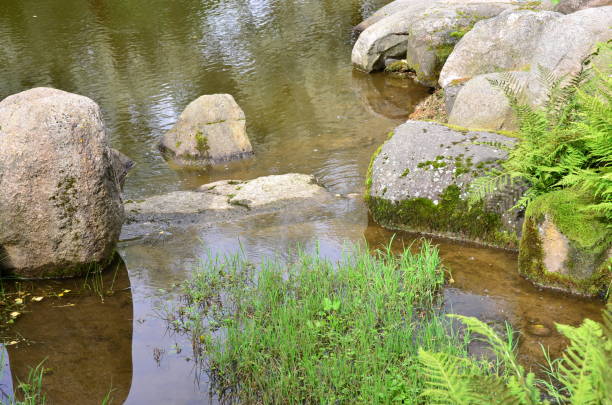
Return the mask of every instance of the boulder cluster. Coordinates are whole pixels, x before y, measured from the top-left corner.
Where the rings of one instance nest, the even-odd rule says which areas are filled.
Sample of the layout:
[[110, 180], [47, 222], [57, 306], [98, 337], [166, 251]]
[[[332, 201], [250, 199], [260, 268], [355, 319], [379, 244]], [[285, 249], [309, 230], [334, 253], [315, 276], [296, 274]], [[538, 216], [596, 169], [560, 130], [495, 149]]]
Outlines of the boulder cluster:
[[519, 185], [502, 193], [494, 190], [479, 204], [468, 203], [468, 190], [472, 181], [488, 170], [497, 167], [506, 157], [507, 150], [518, 140], [512, 136], [518, 123], [501, 83], [513, 88], [522, 102], [535, 108], [541, 107], [547, 99], [551, 80], [568, 81], [587, 68], [610, 69], [610, 61], [598, 60], [598, 45], [612, 40], [612, 3], [608, 0], [562, 0], [555, 4], [545, 1], [469, 0], [395, 0], [354, 28], [359, 35], [352, 52], [352, 62], [357, 69], [369, 72], [387, 69], [400, 61], [413, 72], [416, 82], [438, 89], [437, 98], [442, 92], [448, 122], [409, 121], [397, 128], [373, 156], [366, 184], [366, 198], [373, 218], [383, 226], [519, 250], [519, 272], [541, 285], [587, 295], [595, 294], [602, 289], [602, 271], [612, 256], [612, 246], [594, 251], [582, 249], [572, 235], [564, 235], [555, 222], [555, 215], [545, 208], [525, 212], [513, 208], [526, 188]]

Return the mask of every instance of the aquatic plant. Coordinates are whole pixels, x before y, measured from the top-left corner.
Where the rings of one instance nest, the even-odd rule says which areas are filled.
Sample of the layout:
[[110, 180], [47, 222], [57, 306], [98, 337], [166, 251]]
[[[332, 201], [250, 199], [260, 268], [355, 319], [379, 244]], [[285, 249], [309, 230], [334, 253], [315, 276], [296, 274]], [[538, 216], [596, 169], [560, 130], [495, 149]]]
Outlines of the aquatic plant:
[[424, 386], [417, 355], [419, 347], [467, 357], [465, 341], [450, 329], [449, 323], [435, 311], [438, 290], [445, 280], [437, 249], [425, 242], [418, 255], [406, 250], [397, 257], [389, 251], [379, 251], [372, 255], [365, 249], [355, 247], [337, 264], [314, 255], [301, 253], [296, 263], [285, 265], [276, 260], [264, 261], [258, 270], [239, 256], [211, 259], [183, 286], [184, 302], [168, 314], [171, 328], [192, 336], [194, 352], [202, 369], [210, 375], [216, 392], [224, 399], [241, 403], [416, 403]]

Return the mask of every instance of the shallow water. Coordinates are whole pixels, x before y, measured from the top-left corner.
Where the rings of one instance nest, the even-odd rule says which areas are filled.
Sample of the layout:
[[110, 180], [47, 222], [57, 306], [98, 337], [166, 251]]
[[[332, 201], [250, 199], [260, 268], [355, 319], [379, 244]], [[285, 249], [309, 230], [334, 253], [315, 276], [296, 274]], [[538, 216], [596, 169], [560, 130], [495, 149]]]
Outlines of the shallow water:
[[[127, 200], [164, 192], [192, 188], [217, 179], [248, 179], [263, 175], [296, 172], [313, 174], [335, 194], [360, 193], [370, 156], [392, 128], [405, 120], [413, 105], [427, 94], [427, 90], [409, 81], [380, 75], [369, 76], [352, 71], [350, 64], [351, 28], [386, 1], [382, 0], [7, 0], [0, 2], [0, 98], [36, 86], [51, 86], [89, 96], [101, 105], [113, 145], [138, 162], [126, 183]], [[4, 387], [26, 376], [28, 368], [47, 358], [45, 384], [50, 404], [99, 404], [111, 387], [115, 403], [195, 404], [210, 401], [206, 377], [195, 374], [188, 341], [169, 333], [157, 309], [177, 299], [174, 284], [186, 279], [205, 255], [244, 252], [253, 262], [274, 254], [289, 260], [286, 252], [297, 245], [309, 250], [318, 249], [325, 257], [338, 259], [346, 242], [367, 241], [374, 246], [388, 243], [392, 234], [369, 222], [366, 208], [360, 198], [340, 197], [327, 207], [277, 213], [209, 228], [180, 230], [146, 243], [125, 241], [117, 248], [124, 262], [104, 275], [104, 290], [112, 286], [114, 293], [103, 300], [84, 285], [84, 280], [22, 284], [22, 289], [48, 298], [32, 304], [10, 332], [19, 343], [7, 347], [11, 374], [0, 378]], [[602, 304], [538, 290], [516, 275], [516, 257], [513, 253], [438, 240], [446, 265], [452, 269], [455, 283], [445, 290], [446, 307], [495, 322], [507, 320], [523, 331], [532, 322], [553, 326], [553, 322], [577, 324], [585, 317], [598, 319]], [[254, 158], [214, 167], [202, 172], [172, 170], [161, 157], [155, 145], [163, 133], [173, 125], [183, 108], [200, 94], [230, 92], [246, 112], [249, 135], [256, 153]], [[541, 339], [525, 333], [520, 353], [528, 365], [538, 362], [539, 342], [559, 350], [564, 342], [556, 333]], [[409, 243], [413, 238], [407, 235], [394, 239], [396, 248]], [[61, 297], [56, 296], [65, 289], [72, 290]]]

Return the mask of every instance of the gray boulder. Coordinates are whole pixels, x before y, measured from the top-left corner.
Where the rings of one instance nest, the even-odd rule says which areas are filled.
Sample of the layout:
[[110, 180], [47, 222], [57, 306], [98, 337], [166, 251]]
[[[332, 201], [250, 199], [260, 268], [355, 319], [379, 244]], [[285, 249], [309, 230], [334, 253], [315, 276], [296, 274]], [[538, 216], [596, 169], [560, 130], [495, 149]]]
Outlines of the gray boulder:
[[112, 163], [112, 154], [98, 105], [88, 98], [49, 88], [36, 88], [6, 98], [0, 104], [0, 250], [2, 257], [0, 267], [21, 277], [34, 278], [79, 276], [96, 264], [103, 265], [112, 257], [124, 218], [124, 214], [119, 185]]
[[466, 34], [456, 46], [448, 58], [440, 73], [439, 81], [440, 87], [445, 88], [455, 82], [471, 78], [477, 75], [502, 71], [530, 70], [534, 52], [537, 50], [543, 32], [551, 22], [553, 23], [563, 15], [551, 11], [537, 12], [526, 10], [519, 10], [505, 12], [494, 18], [478, 22], [471, 31]]
[[[478, 76], [464, 84], [457, 93], [456, 97], [453, 102], [451, 111], [448, 120], [449, 124], [477, 129], [500, 130], [512, 131], [517, 129], [518, 122], [505, 94], [498, 88], [492, 85], [490, 81], [505, 81], [504, 75], [499, 73], [493, 73]], [[511, 72], [518, 84], [524, 87], [530, 76], [529, 72]]]
[[246, 123], [244, 113], [231, 95], [227, 94], [203, 95], [190, 103], [181, 114], [175, 126], [164, 135], [160, 144], [160, 149], [174, 162], [181, 165], [193, 166], [206, 165], [234, 159], [242, 158], [253, 153], [252, 147], [246, 132]]
[[360, 34], [362, 32], [367, 28], [372, 25], [384, 18], [395, 13], [411, 7], [415, 4], [415, 0], [396, 0], [382, 7], [375, 12], [369, 17], [353, 28], [353, 30], [356, 34]]
[[588, 8], [607, 6], [612, 5], [612, 0], [561, 0], [554, 6], [553, 10], [565, 14], [569, 14]]
[[369, 72], [383, 69], [387, 58], [407, 59], [408, 64], [416, 73], [417, 81], [428, 86], [436, 86], [439, 72], [448, 56], [457, 42], [477, 21], [495, 16], [507, 9], [516, 7], [515, 3], [500, 1], [441, 1], [432, 3], [427, 1], [417, 0], [394, 13], [381, 19], [363, 31], [354, 46], [352, 53], [352, 63], [357, 69]]
[[584, 68], [584, 63], [595, 50], [597, 43], [612, 39], [612, 32], [609, 28], [612, 23], [612, 6], [588, 9], [567, 15], [551, 12], [534, 13], [526, 10], [507, 12], [495, 18], [479, 23], [460, 41], [442, 69], [439, 82], [442, 87], [452, 87], [458, 82], [465, 82], [454, 100], [449, 122], [464, 127], [495, 130], [504, 129], [511, 130], [516, 129], [516, 124], [506, 101], [499, 90], [491, 87], [486, 79], [501, 79], [504, 75], [492, 72], [511, 71], [517, 83], [522, 85], [520, 95], [526, 103], [534, 107], [540, 107], [547, 98], [549, 90], [541, 75], [570, 78]]
[[521, 224], [521, 213], [516, 211], [508, 212], [509, 208], [513, 207], [520, 196], [521, 189], [492, 195], [486, 201], [470, 206], [466, 200], [468, 188], [473, 179], [496, 165], [507, 156], [505, 150], [494, 145], [512, 146], [514, 139], [493, 133], [455, 130], [444, 125], [431, 122], [408, 121], [395, 129], [394, 133], [373, 158], [367, 183], [366, 199], [374, 220], [385, 227], [440, 236], [509, 248], [516, 248]]

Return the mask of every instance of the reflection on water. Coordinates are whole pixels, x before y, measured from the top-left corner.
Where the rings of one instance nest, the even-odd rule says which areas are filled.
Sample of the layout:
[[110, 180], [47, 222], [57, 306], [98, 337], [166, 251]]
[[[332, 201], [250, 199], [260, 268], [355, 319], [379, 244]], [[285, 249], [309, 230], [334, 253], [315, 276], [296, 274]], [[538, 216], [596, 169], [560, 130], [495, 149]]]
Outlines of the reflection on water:
[[[126, 182], [126, 198], [133, 199], [179, 189], [189, 189], [219, 179], [251, 179], [262, 175], [298, 172], [313, 174], [333, 193], [361, 193], [370, 156], [391, 129], [403, 121], [427, 90], [408, 81], [381, 75], [364, 75], [351, 71], [351, 28], [387, 0], [4, 0], [0, 2], [0, 99], [33, 86], [51, 86], [91, 97], [101, 105], [113, 145], [138, 163]], [[367, 210], [360, 198], [337, 198], [328, 206], [274, 214], [209, 227], [168, 229], [171, 235], [155, 241], [125, 241], [118, 249], [127, 267], [116, 272], [115, 293], [103, 301], [91, 294], [45, 299], [20, 318], [13, 331], [27, 340], [8, 349], [12, 379], [24, 378], [28, 369], [48, 357], [45, 366], [51, 369], [44, 379], [50, 404], [97, 404], [112, 385], [115, 403], [199, 404], [209, 400], [206, 377], [195, 374], [188, 340], [169, 333], [158, 311], [176, 300], [176, 284], [187, 278], [205, 255], [243, 252], [254, 263], [272, 254], [288, 260], [287, 250], [299, 245], [310, 252], [316, 249], [327, 258], [338, 259], [346, 242], [388, 243], [391, 234], [368, 224]], [[447, 306], [456, 311], [496, 321], [507, 319], [522, 330], [528, 322], [577, 324], [584, 316], [598, 319], [601, 305], [539, 291], [517, 276], [514, 254], [439, 241], [445, 263], [454, 270], [455, 285], [445, 291]], [[174, 124], [183, 108], [199, 95], [230, 92], [246, 112], [248, 131], [256, 153], [255, 157], [199, 171], [175, 171], [164, 162], [155, 146], [162, 134]], [[532, 356], [538, 341], [559, 349], [563, 341], [555, 334], [548, 338], [524, 337], [522, 354]], [[33, 284], [34, 290], [81, 290], [83, 279]], [[11, 378], [4, 376], [0, 382], [6, 387]], [[412, 239], [395, 239], [397, 245]]]
[[[13, 383], [26, 380], [30, 369], [42, 362], [46, 371], [44, 377], [44, 387], [50, 404], [70, 404], [85, 403], [100, 404], [107, 393], [112, 390], [113, 398], [120, 404], [127, 397], [132, 379], [132, 305], [128, 271], [119, 258], [103, 275], [101, 279], [77, 279], [61, 281], [27, 282], [9, 285], [10, 290], [17, 288], [29, 294], [24, 299], [29, 302], [26, 313], [19, 318], [10, 334], [20, 343], [7, 347]], [[113, 290], [112, 295], [102, 298], [96, 292]], [[32, 302], [31, 297], [44, 296], [41, 302]]]

